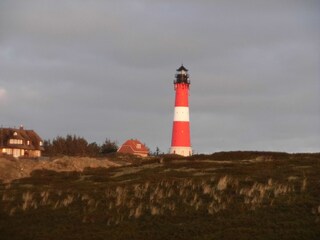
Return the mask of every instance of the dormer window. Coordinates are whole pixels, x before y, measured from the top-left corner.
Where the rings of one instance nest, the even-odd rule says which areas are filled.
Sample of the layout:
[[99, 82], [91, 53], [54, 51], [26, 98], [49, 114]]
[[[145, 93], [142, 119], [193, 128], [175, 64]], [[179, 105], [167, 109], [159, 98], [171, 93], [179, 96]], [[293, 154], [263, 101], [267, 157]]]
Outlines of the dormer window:
[[136, 145], [137, 149], [141, 149], [141, 144], [138, 144]]
[[15, 133], [14, 131], [13, 136], [17, 136], [18, 135], [16, 131]]
[[30, 141], [28, 139], [27, 141], [27, 145], [29, 146], [30, 145]]
[[39, 143], [40, 146], [43, 146], [43, 142], [41, 140]]
[[20, 139], [10, 139], [9, 142], [9, 144], [23, 144], [23, 141]]

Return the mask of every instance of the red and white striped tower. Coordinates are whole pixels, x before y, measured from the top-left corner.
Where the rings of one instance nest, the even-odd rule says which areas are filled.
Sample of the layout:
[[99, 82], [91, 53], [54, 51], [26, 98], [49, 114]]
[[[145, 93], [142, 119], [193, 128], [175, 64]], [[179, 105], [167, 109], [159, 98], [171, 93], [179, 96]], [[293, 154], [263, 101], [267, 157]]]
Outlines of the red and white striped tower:
[[174, 84], [174, 88], [176, 93], [175, 98], [174, 120], [173, 122], [172, 137], [170, 153], [184, 156], [188, 156], [192, 155], [192, 151], [190, 139], [190, 134], [189, 111], [189, 103], [188, 105], [189, 87], [190, 83], [189, 79], [188, 70], [182, 65], [177, 71], [178, 72], [175, 77]]

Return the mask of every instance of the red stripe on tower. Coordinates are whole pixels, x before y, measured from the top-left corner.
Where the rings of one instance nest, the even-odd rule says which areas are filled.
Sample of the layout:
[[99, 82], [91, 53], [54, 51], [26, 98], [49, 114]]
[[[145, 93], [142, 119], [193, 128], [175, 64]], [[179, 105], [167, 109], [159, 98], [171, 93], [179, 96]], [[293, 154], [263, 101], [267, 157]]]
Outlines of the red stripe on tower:
[[192, 155], [192, 151], [190, 137], [189, 109], [188, 99], [189, 95], [189, 87], [190, 83], [189, 79], [188, 70], [182, 65], [177, 71], [176, 78], [174, 81], [174, 88], [176, 93], [175, 97], [174, 120], [173, 122], [172, 137], [170, 153], [184, 156], [188, 156]]

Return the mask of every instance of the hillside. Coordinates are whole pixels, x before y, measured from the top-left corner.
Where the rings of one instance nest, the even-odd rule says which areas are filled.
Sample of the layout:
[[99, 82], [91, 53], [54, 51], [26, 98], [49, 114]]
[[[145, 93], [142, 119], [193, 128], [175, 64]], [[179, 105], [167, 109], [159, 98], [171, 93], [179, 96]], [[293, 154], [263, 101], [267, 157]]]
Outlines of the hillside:
[[0, 158], [0, 180], [5, 182], [9, 182], [15, 179], [29, 177], [32, 171], [39, 170], [50, 170], [58, 172], [65, 171], [75, 171], [79, 172], [83, 170], [88, 167], [93, 168], [101, 167], [106, 168], [120, 166], [121, 164], [105, 159], [103, 160], [99, 160], [94, 158], [82, 157], [63, 157], [50, 160], [40, 160], [26, 159], [4, 158]]
[[254, 152], [234, 152], [232, 153], [218, 153], [211, 155], [200, 155], [187, 158], [168, 156], [153, 159], [146, 163], [112, 168], [84, 168], [83, 171], [58, 172], [40, 169], [33, 171], [29, 177], [17, 179], [9, 183], [2, 183], [0, 192], [0, 239], [209, 239], [319, 239], [320, 232], [320, 154], [310, 154], [260, 153]]

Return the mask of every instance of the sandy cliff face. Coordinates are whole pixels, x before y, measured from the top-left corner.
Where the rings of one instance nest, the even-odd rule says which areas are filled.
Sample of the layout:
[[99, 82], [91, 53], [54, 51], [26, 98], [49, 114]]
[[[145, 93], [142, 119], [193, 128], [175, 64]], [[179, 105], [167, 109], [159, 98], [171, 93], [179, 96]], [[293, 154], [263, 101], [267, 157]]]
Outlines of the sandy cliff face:
[[93, 168], [102, 167], [106, 168], [120, 166], [120, 164], [115, 163], [106, 159], [100, 160], [92, 158], [84, 157], [63, 157], [52, 160], [47, 160], [39, 161], [41, 160], [23, 159], [10, 159], [0, 158], [0, 180], [5, 182], [9, 182], [15, 179], [26, 177], [30, 176], [30, 173], [35, 170], [42, 169], [52, 170], [57, 171], [83, 171], [84, 168], [89, 167]]

